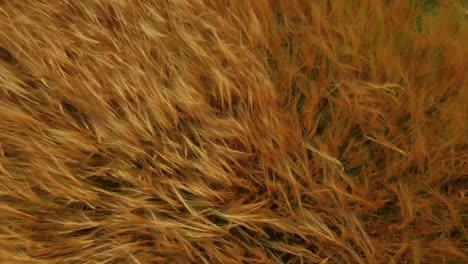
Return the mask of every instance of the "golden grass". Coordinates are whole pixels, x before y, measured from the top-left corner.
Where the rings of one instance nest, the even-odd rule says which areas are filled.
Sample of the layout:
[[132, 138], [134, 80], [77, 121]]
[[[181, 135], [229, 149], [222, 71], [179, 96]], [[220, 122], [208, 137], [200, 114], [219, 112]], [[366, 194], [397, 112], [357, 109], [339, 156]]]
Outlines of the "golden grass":
[[0, 13], [0, 263], [465, 263], [468, 259], [467, 138], [468, 8], [467, 1], [391, 0], [277, 0], [1, 0]]

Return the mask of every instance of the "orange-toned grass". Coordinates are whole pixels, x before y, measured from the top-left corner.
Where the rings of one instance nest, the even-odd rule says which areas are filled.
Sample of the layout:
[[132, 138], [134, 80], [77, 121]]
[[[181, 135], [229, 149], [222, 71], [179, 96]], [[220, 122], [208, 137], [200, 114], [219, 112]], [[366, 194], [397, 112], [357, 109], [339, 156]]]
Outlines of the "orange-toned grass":
[[1, 0], [0, 9], [0, 263], [465, 263], [468, 259], [467, 138], [468, 10], [466, 1], [392, 0], [277, 0]]

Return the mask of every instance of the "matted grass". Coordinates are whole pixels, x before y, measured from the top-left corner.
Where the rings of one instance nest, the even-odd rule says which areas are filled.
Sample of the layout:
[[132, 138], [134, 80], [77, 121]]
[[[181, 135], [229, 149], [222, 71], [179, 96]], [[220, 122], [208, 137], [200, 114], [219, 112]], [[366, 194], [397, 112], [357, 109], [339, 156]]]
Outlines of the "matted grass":
[[1, 0], [0, 9], [0, 263], [461, 263], [468, 261], [467, 79], [468, 7], [466, 1], [378, 0], [277, 0], [210, 0]]

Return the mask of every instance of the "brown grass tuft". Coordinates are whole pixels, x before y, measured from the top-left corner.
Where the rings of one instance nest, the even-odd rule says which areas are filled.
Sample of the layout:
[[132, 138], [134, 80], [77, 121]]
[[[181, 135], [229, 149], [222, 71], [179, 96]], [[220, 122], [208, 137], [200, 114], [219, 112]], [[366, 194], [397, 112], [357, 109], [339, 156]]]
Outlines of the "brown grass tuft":
[[466, 263], [468, 259], [468, 143], [467, 139], [468, 7], [464, 0], [317, 0], [137, 0], [2, 0], [0, 6], [0, 263], [438, 263]]

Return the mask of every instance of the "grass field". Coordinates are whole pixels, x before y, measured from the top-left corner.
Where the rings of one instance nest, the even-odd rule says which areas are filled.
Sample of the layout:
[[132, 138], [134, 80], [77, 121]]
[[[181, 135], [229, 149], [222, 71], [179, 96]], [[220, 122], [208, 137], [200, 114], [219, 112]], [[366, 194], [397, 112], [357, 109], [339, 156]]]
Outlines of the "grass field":
[[468, 0], [234, 0], [0, 0], [0, 263], [323, 263], [436, 263], [468, 263], [468, 26]]

